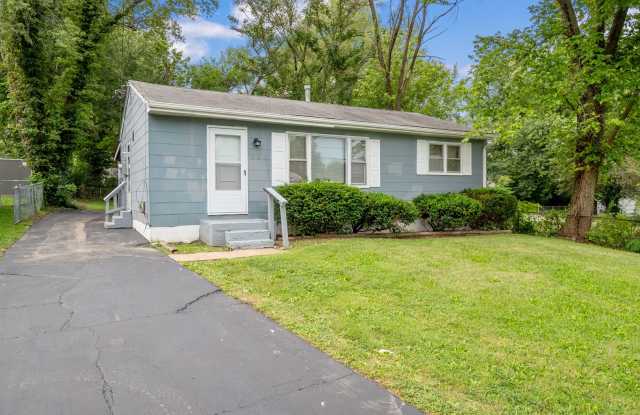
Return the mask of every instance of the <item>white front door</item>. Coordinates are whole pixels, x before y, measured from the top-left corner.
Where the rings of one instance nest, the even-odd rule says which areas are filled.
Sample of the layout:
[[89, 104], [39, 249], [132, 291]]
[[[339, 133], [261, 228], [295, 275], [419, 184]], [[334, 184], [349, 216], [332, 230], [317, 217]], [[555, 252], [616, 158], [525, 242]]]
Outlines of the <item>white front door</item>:
[[208, 214], [212, 215], [231, 214], [248, 214], [247, 157], [247, 130], [243, 128], [221, 127], [208, 127], [207, 138], [207, 175], [208, 181], [207, 186]]

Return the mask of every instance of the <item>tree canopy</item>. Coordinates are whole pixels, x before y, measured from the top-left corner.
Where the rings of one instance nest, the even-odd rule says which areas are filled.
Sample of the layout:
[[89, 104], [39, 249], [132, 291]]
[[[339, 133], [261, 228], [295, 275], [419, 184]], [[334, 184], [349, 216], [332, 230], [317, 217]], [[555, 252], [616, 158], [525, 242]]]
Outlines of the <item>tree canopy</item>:
[[571, 198], [568, 217], [563, 234], [582, 241], [590, 227], [598, 178], [612, 166], [618, 166], [623, 155], [638, 152], [638, 107], [640, 79], [640, 15], [630, 9], [632, 2], [609, 0], [593, 1], [543, 0], [531, 8], [532, 26], [511, 33], [477, 38], [469, 110], [478, 133], [495, 135], [498, 140], [511, 140], [531, 125], [553, 124], [553, 133], [549, 139], [554, 142], [553, 157], [571, 170]]

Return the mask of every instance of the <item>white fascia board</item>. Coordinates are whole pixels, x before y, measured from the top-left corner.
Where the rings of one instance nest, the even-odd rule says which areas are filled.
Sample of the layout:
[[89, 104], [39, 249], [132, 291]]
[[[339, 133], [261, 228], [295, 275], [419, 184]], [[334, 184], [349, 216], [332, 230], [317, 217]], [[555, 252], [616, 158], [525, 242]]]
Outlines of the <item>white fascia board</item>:
[[317, 117], [297, 116], [234, 110], [155, 102], [149, 100], [149, 113], [154, 114], [176, 116], [183, 116], [226, 119], [257, 122], [336, 129], [342, 128], [367, 131], [388, 132], [408, 134], [422, 136], [461, 138], [465, 138], [466, 132], [419, 127], [404, 126], [331, 119]]

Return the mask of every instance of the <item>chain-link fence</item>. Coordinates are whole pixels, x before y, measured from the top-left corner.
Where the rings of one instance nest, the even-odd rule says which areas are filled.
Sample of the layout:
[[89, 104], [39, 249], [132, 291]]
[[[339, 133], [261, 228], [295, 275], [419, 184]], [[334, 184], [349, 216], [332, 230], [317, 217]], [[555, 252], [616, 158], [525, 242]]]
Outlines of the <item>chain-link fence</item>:
[[44, 201], [43, 186], [40, 182], [35, 184], [23, 185], [19, 185], [15, 187], [13, 201], [14, 219], [14, 223], [17, 223], [28, 218], [29, 218], [44, 207]]

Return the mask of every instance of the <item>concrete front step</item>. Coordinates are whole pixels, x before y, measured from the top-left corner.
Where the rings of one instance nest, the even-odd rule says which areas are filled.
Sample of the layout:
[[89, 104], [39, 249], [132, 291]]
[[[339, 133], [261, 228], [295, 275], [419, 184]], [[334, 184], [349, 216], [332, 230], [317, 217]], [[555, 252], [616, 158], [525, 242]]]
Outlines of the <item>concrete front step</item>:
[[264, 219], [202, 219], [200, 222], [200, 240], [209, 245], [214, 246], [225, 246], [227, 242], [225, 233], [228, 231], [241, 231], [245, 230], [252, 231], [268, 231], [268, 222]]
[[233, 249], [246, 249], [269, 248], [274, 248], [274, 242], [270, 239], [262, 239], [260, 240], [251, 240], [233, 241], [227, 242], [227, 246]]
[[119, 212], [111, 217], [111, 221], [105, 221], [104, 227], [108, 229], [113, 229], [132, 228], [132, 212], [129, 210], [124, 210]]
[[239, 241], [264, 240], [270, 239], [270, 232], [267, 230], [252, 230], [241, 230], [225, 231], [225, 240], [227, 243]]

